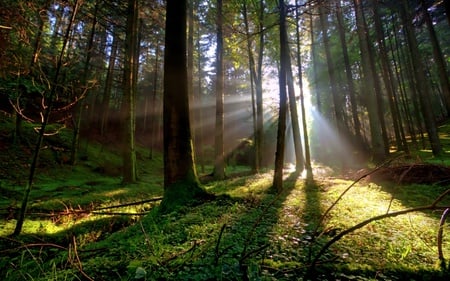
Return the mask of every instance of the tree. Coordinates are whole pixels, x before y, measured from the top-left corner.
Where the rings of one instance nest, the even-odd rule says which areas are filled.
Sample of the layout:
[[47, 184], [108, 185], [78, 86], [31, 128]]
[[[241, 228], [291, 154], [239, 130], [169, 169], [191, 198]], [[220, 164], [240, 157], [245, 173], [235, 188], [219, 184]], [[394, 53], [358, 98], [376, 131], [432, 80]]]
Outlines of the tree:
[[[447, 69], [443, 54], [435, 31], [431, 17], [429, 13], [426, 5], [425, 0], [421, 0], [420, 3], [422, 13], [428, 30], [433, 51], [434, 61], [437, 65], [437, 69], [441, 86], [443, 99], [445, 104], [447, 113], [447, 117], [450, 117], [450, 81], [449, 81]], [[449, 1], [445, 1], [447, 6]]]
[[225, 176], [224, 147], [224, 139], [223, 141], [224, 133], [224, 86], [223, 53], [223, 21], [222, 4], [222, 0], [217, 0], [217, 27], [216, 58], [216, 102], [215, 145], [215, 161], [213, 174], [215, 179], [222, 180]]
[[296, 0], [296, 5], [297, 7], [295, 16], [296, 28], [296, 40], [297, 56], [298, 74], [300, 93], [300, 102], [302, 121], [303, 135], [305, 151], [305, 159], [304, 163], [306, 172], [306, 176], [307, 180], [312, 181], [313, 179], [313, 175], [311, 163], [310, 148], [309, 143], [308, 130], [306, 118], [305, 105], [304, 97], [303, 80], [302, 67], [300, 37], [300, 16], [299, 7], [300, 5], [299, 0]]
[[43, 141], [46, 128], [48, 124], [50, 115], [52, 110], [54, 101], [56, 94], [58, 83], [59, 76], [63, 65], [63, 59], [72, 28], [79, 6], [78, 0], [76, 0], [74, 4], [73, 10], [63, 39], [63, 44], [58, 58], [56, 67], [51, 86], [50, 92], [48, 98], [48, 102], [41, 125], [36, 143], [35, 149], [33, 155], [32, 161], [30, 167], [30, 171], [21, 206], [19, 213], [19, 217], [16, 223], [16, 226], [13, 235], [20, 235], [23, 225], [28, 204], [29, 196], [32, 188], [34, 177], [38, 162], [41, 148]]
[[356, 21], [357, 23], [357, 30], [361, 54], [361, 61], [364, 78], [363, 83], [364, 83], [364, 87], [367, 91], [366, 98], [366, 103], [369, 119], [372, 148], [372, 156], [374, 161], [377, 162], [384, 160], [386, 157], [386, 152], [385, 143], [382, 137], [381, 122], [378, 110], [378, 102], [375, 91], [376, 85], [374, 70], [372, 62], [368, 54], [371, 53], [367, 35], [366, 24], [363, 15], [363, 10], [361, 0], [354, 0]]
[[125, 57], [123, 75], [123, 94], [121, 112], [122, 120], [122, 145], [123, 173], [123, 183], [132, 183], [136, 181], [137, 174], [136, 165], [135, 138], [135, 109], [136, 87], [136, 75], [137, 77], [136, 58], [138, 55], [138, 0], [129, 0], [128, 3], [126, 31], [125, 46]]
[[281, 193], [283, 186], [284, 151], [285, 149], [286, 120], [287, 110], [287, 70], [288, 66], [287, 65], [288, 61], [287, 56], [288, 46], [286, 26], [286, 8], [284, 0], [279, 0], [279, 10], [280, 56], [279, 81], [279, 106], [278, 123], [276, 147], [275, 164], [275, 168], [272, 188], [277, 192]]
[[409, 10], [409, 5], [406, 0], [402, 0], [402, 4], [399, 7], [401, 19], [405, 29], [408, 45], [412, 58], [413, 70], [415, 86], [418, 92], [418, 96], [421, 106], [421, 111], [425, 124], [433, 154], [436, 156], [442, 154], [442, 147], [439, 139], [437, 127], [433, 112], [430, 98], [431, 96], [427, 81], [425, 70], [419, 50], [417, 39], [411, 23], [411, 21], [407, 13]]
[[192, 201], [200, 199], [211, 198], [211, 195], [200, 186], [196, 172], [193, 154], [192, 140], [190, 128], [188, 87], [187, 78], [186, 38], [187, 0], [167, 0], [166, 13], [166, 25], [164, 58], [164, 93], [163, 97], [164, 157], [164, 196], [161, 205], [161, 211], [166, 212], [173, 210], [176, 206], [187, 204]]
[[363, 149], [364, 145], [364, 140], [361, 133], [361, 125], [358, 114], [356, 96], [356, 92], [353, 81], [351, 68], [348, 49], [345, 37], [344, 19], [341, 4], [340, 6], [340, 1], [336, 1], [336, 15], [338, 26], [339, 37], [341, 45], [345, 69], [346, 84], [350, 100], [351, 108], [352, 120], [353, 118], [354, 133], [356, 140], [359, 149]]
[[371, 0], [373, 15], [379, 54], [379, 59], [381, 63], [381, 70], [384, 83], [388, 99], [390, 110], [392, 116], [392, 120], [397, 148], [399, 150], [408, 151], [406, 140], [404, 136], [403, 129], [401, 126], [401, 119], [398, 110], [397, 100], [395, 95], [394, 88], [393, 77], [386, 48], [384, 31], [382, 25], [381, 20], [378, 9], [378, 0]]

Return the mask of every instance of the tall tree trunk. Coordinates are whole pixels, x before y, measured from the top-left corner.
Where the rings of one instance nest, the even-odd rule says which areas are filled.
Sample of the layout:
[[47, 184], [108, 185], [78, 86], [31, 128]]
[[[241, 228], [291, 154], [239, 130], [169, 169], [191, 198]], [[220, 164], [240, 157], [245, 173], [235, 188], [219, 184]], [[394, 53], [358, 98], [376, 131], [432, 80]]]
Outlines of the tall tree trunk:
[[264, 118], [263, 97], [262, 74], [263, 76], [262, 70], [264, 50], [265, 41], [264, 26], [264, 14], [265, 4], [264, 0], [260, 0], [259, 3], [258, 34], [259, 32], [258, 56], [256, 68], [255, 82], [256, 98], [256, 118], [257, 116], [256, 125], [257, 126], [256, 133], [256, 142], [259, 148], [258, 154], [256, 156], [255, 160], [259, 163], [258, 166], [262, 167], [263, 159], [264, 135]]
[[[428, 29], [431, 43], [433, 51], [434, 60], [437, 66], [438, 73], [441, 87], [442, 91], [442, 95], [446, 110], [447, 114], [447, 117], [450, 117], [450, 84], [446, 64], [444, 58], [433, 24], [431, 17], [428, 12], [426, 4], [424, 0], [420, 0], [422, 13], [424, 17], [426, 25]], [[444, 2], [450, 2], [448, 0]]]
[[375, 91], [375, 83], [373, 70], [369, 56], [370, 52], [370, 47], [368, 43], [364, 20], [362, 13], [363, 12], [361, 4], [361, 0], [354, 0], [356, 20], [357, 22], [357, 30], [361, 54], [362, 54], [361, 58], [362, 70], [364, 75], [363, 80], [364, 87], [367, 91], [365, 103], [368, 111], [372, 149], [372, 156], [374, 161], [377, 162], [384, 160], [386, 157], [386, 150], [382, 135], [381, 123], [377, 103], [378, 103]]
[[224, 146], [224, 99], [224, 81], [223, 58], [223, 23], [222, 0], [217, 0], [217, 30], [216, 63], [216, 112], [215, 135], [215, 159], [214, 170], [213, 174], [215, 179], [222, 180], [225, 176]]
[[160, 49], [159, 44], [159, 40], [156, 44], [155, 55], [154, 74], [152, 94], [152, 98], [151, 121], [151, 131], [150, 133], [151, 139], [149, 158], [152, 159], [154, 150], [155, 142], [157, 138], [158, 126], [157, 126], [159, 118], [159, 115], [160, 111], [156, 109], [158, 108], [157, 103], [156, 105], [157, 99], [158, 89], [159, 63]]
[[287, 100], [286, 78], [287, 78], [287, 53], [288, 48], [287, 46], [288, 42], [286, 36], [287, 33], [286, 28], [286, 8], [284, 0], [279, 0], [279, 14], [280, 50], [280, 58], [279, 81], [280, 98], [279, 99], [279, 110], [278, 123], [277, 136], [275, 160], [275, 168], [273, 182], [273, 188], [276, 192], [281, 193], [283, 189], [283, 171], [284, 161], [285, 139], [286, 130]]
[[371, 0], [372, 9], [377, 40], [380, 60], [382, 69], [382, 75], [388, 99], [394, 130], [396, 144], [398, 150], [408, 151], [407, 150], [406, 138], [402, 138], [401, 127], [401, 123], [400, 114], [399, 114], [395, 96], [393, 78], [392, 72], [390, 68], [390, 64], [386, 48], [384, 31], [382, 25], [381, 19], [378, 10], [378, 0]]
[[322, 108], [322, 100], [320, 91], [318, 85], [319, 78], [317, 69], [319, 68], [318, 63], [318, 57], [316, 49], [316, 45], [317, 45], [316, 39], [314, 31], [314, 24], [313, 13], [311, 12], [309, 17], [310, 21], [310, 27], [311, 49], [311, 57], [313, 70], [313, 74], [314, 80], [312, 84], [313, 88], [313, 92], [316, 98], [316, 103], [317, 109], [319, 113], [322, 113], [323, 109]]
[[102, 112], [100, 132], [103, 137], [106, 133], [109, 120], [110, 103], [111, 99], [111, 94], [112, 86], [114, 78], [114, 72], [116, 60], [116, 56], [118, 48], [118, 43], [119, 39], [113, 29], [112, 33], [112, 37], [113, 35], [111, 50], [108, 63], [108, 67], [105, 82], [105, 88], [103, 93], [102, 104], [101, 109], [102, 107]]
[[[298, 76], [300, 92], [300, 103], [302, 119], [303, 137], [304, 142], [305, 158], [306, 179], [309, 181], [313, 181], [313, 173], [312, 169], [310, 151], [307, 122], [306, 119], [305, 105], [303, 85], [302, 64], [301, 56], [300, 31], [300, 13], [297, 7], [295, 16], [296, 18], [296, 40], [297, 56]], [[298, 8], [300, 5], [299, 0], [295, 1]]]
[[[297, 108], [297, 103], [294, 86], [294, 82], [291, 63], [290, 55], [289, 51], [289, 47], [286, 43], [286, 65], [287, 69], [286, 69], [289, 103], [289, 107], [291, 120], [291, 124], [293, 137], [294, 147], [296, 159], [296, 172], [301, 173], [305, 166], [302, 144], [300, 134], [300, 130], [298, 113]], [[288, 38], [287, 33], [284, 37]]]
[[187, 79], [186, 36], [187, 0], [167, 0], [166, 11], [165, 45], [164, 54], [164, 87], [163, 106], [164, 128], [164, 196], [160, 207], [162, 212], [168, 212], [174, 210], [177, 206], [187, 204], [193, 200], [198, 199], [203, 199], [210, 196], [199, 184], [195, 167], [190, 126], [188, 86]]
[[35, 173], [37, 166], [40, 152], [45, 132], [45, 130], [49, 120], [50, 114], [52, 110], [58, 84], [58, 81], [61, 70], [63, 64], [62, 63], [66, 48], [72, 28], [73, 23], [75, 19], [79, 6], [78, 0], [76, 0], [74, 4], [73, 10], [64, 36], [61, 50], [57, 60], [57, 63], [48, 98], [48, 102], [45, 111], [44, 116], [39, 133], [30, 167], [29, 175], [26, 187], [24, 193], [24, 197], [22, 201], [21, 207], [19, 211], [19, 215], [13, 235], [16, 236], [21, 233], [28, 205], [29, 195], [31, 191]]
[[254, 139], [253, 137], [254, 143], [254, 153], [255, 157], [253, 167], [253, 171], [258, 172], [259, 171], [260, 163], [259, 155], [261, 155], [261, 149], [257, 134], [258, 128], [257, 121], [255, 92], [255, 88], [254, 86], [256, 78], [255, 60], [253, 56], [252, 45], [249, 26], [248, 22], [247, 9], [247, 3], [245, 0], [242, 4], [242, 15], [244, 18], [245, 31], [246, 35], [247, 47], [248, 61], [250, 73], [250, 88], [252, 99], [252, 113], [253, 123]]
[[324, 6], [327, 2], [322, 1], [319, 7], [320, 20], [323, 42], [325, 50], [326, 59], [327, 65], [328, 77], [330, 82], [331, 92], [333, 99], [333, 107], [334, 109], [336, 126], [340, 135], [342, 136], [344, 129], [344, 121], [343, 114], [342, 110], [343, 108], [337, 87], [338, 83], [335, 73], [336, 66], [333, 62], [331, 52], [331, 48], [329, 40], [328, 31], [329, 30], [328, 23], [328, 14]]
[[122, 153], [123, 169], [122, 173], [123, 177], [123, 183], [132, 183], [136, 181], [137, 172], [136, 171], [135, 132], [135, 107], [136, 87], [135, 87], [137, 71], [136, 70], [136, 61], [138, 41], [138, 0], [129, 0], [128, 3], [126, 34], [124, 50], [125, 56], [123, 75], [123, 94], [121, 111], [122, 121], [121, 119], [122, 129]]
[[[86, 53], [86, 61], [85, 59], [81, 85], [86, 88], [84, 91], [87, 91], [88, 85], [87, 80], [88, 82], [90, 64], [92, 53], [93, 48], [94, 36], [96, 31], [97, 19], [97, 14], [99, 6], [98, 1], [96, 1], [94, 10], [92, 26], [91, 27]], [[84, 99], [82, 96], [82, 100], [78, 102], [75, 111], [78, 111], [78, 115], [77, 113], [74, 124], [72, 140], [70, 162], [71, 165], [75, 165], [77, 158], [79, 145], [79, 137], [83, 110], [84, 108]]]
[[341, 5], [339, 0], [336, 3], [336, 14], [338, 25], [339, 36], [342, 50], [343, 57], [345, 69], [346, 85], [347, 85], [350, 102], [352, 116], [354, 128], [354, 132], [356, 140], [359, 149], [364, 149], [364, 140], [361, 133], [361, 125], [358, 114], [356, 95], [356, 91], [354, 85], [350, 63], [347, 45], [345, 37], [345, 27], [344, 22]]
[[432, 150], [434, 156], [439, 156], [442, 152], [442, 147], [439, 139], [437, 127], [433, 113], [431, 101], [430, 99], [431, 95], [428, 85], [425, 70], [419, 50], [417, 40], [409, 17], [406, 12], [409, 11], [409, 5], [406, 0], [402, 0], [402, 5], [399, 5], [400, 13], [407, 37], [409, 49], [411, 53], [412, 57], [413, 70], [415, 75], [416, 87], [418, 91], [419, 98], [421, 105], [421, 109]]
[[[397, 35], [396, 18], [392, 10], [391, 16], [392, 20], [392, 26], [393, 32], [387, 33], [389, 37], [390, 46], [393, 65], [395, 70], [395, 74], [399, 83], [400, 98], [401, 104], [401, 108], [404, 113], [404, 117], [412, 143], [417, 148], [417, 143], [416, 134], [414, 126], [413, 118], [411, 114], [411, 111], [408, 105], [410, 104], [408, 96], [405, 89], [406, 81], [404, 77], [404, 73], [400, 71], [399, 64], [401, 63], [400, 46]], [[394, 50], [394, 46], [397, 51], [396, 53]], [[393, 36], [390, 35], [393, 34]]]

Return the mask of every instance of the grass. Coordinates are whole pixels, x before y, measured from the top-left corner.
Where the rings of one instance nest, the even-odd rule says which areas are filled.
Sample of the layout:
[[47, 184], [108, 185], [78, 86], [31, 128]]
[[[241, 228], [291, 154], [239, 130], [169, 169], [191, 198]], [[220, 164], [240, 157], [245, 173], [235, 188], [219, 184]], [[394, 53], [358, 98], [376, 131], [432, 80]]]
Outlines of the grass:
[[[410, 185], [376, 184], [362, 180], [349, 190], [323, 220], [322, 215], [353, 182], [338, 177], [325, 167], [318, 166], [316, 182], [308, 184], [293, 174], [286, 173], [284, 193], [277, 195], [270, 192], [273, 174], [269, 171], [250, 176], [242, 166], [228, 170], [230, 177], [224, 181], [211, 181], [204, 184], [206, 189], [218, 195], [227, 195], [201, 205], [183, 208], [173, 213], [161, 215], [158, 211], [156, 202], [99, 210], [100, 208], [162, 196], [162, 156], [157, 154], [151, 161], [145, 148], [138, 148], [139, 182], [131, 185], [122, 185], [120, 175], [120, 158], [116, 152], [98, 143], [90, 143], [83, 152], [83, 160], [74, 168], [52, 164], [52, 154], [45, 155], [32, 191], [29, 211], [22, 235], [14, 239], [8, 238], [15, 224], [14, 220], [2, 220], [0, 232], [0, 255], [7, 258], [0, 259], [0, 280], [123, 280], [304, 280], [312, 261], [323, 246], [341, 232], [373, 216], [429, 204], [449, 187], [434, 185]], [[313, 276], [319, 280], [448, 280], [448, 272], [439, 264], [436, 239], [441, 212], [415, 212], [392, 218], [376, 221], [345, 236], [332, 245], [319, 260]], [[23, 183], [12, 178], [0, 180], [1, 189], [0, 208], [7, 216], [7, 207], [19, 205]], [[450, 230], [447, 223], [444, 227], [444, 256], [450, 259]], [[422, 159], [435, 161], [426, 151], [419, 151]], [[443, 205], [450, 206], [450, 198], [443, 201]], [[126, 215], [141, 212], [147, 215]], [[231, 177], [232, 173], [239, 173], [239, 177]], [[103, 214], [85, 212], [95, 210]]]

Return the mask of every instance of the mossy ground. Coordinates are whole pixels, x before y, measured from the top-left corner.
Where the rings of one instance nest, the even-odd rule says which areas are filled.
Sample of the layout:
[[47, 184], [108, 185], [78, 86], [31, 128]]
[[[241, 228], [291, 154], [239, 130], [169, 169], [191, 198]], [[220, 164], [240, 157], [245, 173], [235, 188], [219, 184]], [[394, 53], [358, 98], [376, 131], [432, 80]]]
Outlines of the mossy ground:
[[[284, 192], [278, 195], [269, 192], [273, 174], [269, 171], [254, 175], [245, 172], [247, 168], [241, 167], [229, 171], [230, 178], [223, 181], [213, 181], [202, 184], [206, 190], [220, 196], [203, 204], [180, 208], [175, 212], [161, 214], [158, 210], [158, 201], [109, 209], [102, 208], [159, 197], [163, 194], [162, 157], [157, 155], [149, 159], [147, 150], [141, 147], [138, 152], [139, 182], [131, 185], [122, 185], [120, 175], [120, 154], [113, 149], [91, 141], [83, 149], [82, 158], [76, 167], [54, 162], [54, 155], [44, 153], [32, 191], [29, 211], [22, 235], [13, 239], [7, 237], [14, 228], [14, 209], [20, 202], [26, 174], [26, 162], [20, 162], [14, 157], [14, 170], [0, 181], [1, 194], [0, 205], [2, 216], [0, 235], [0, 280], [128, 280], [304, 280], [308, 268], [322, 246], [338, 233], [366, 219], [384, 213], [429, 204], [440, 194], [448, 189], [448, 185], [408, 185], [376, 184], [366, 181], [358, 183], [350, 189], [324, 220], [319, 224], [323, 213], [353, 181], [342, 178], [333, 173], [318, 173], [324, 166], [316, 166], [316, 182], [306, 185], [301, 177], [286, 172]], [[441, 212], [418, 212], [374, 222], [340, 239], [320, 258], [313, 277], [322, 280], [449, 280], [448, 272], [439, 264], [436, 239]], [[444, 256], [450, 259], [450, 230], [447, 223], [444, 227]], [[445, 156], [438, 160], [425, 151], [419, 151], [422, 159], [447, 163]], [[6, 145], [7, 134], [2, 132], [2, 145]], [[450, 206], [450, 199], [446, 199], [441, 204]], [[234, 172], [240, 173], [239, 177], [230, 177]]]

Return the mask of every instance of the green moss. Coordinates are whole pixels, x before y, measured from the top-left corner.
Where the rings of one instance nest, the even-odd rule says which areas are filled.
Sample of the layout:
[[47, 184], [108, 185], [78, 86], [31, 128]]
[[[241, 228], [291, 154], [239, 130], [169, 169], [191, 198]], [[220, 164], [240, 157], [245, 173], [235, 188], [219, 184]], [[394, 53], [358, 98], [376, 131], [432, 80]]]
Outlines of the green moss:
[[192, 176], [187, 176], [185, 180], [181, 180], [174, 183], [164, 189], [164, 197], [161, 203], [160, 208], [161, 213], [168, 213], [174, 211], [180, 207], [187, 206], [196, 205], [205, 201], [213, 199], [214, 195], [210, 193], [203, 188], [198, 181], [195, 176], [191, 175]]

